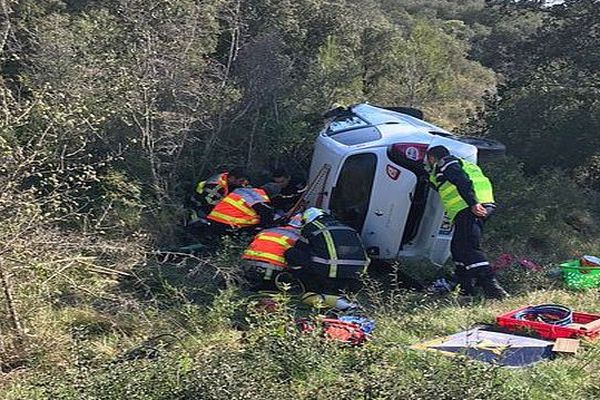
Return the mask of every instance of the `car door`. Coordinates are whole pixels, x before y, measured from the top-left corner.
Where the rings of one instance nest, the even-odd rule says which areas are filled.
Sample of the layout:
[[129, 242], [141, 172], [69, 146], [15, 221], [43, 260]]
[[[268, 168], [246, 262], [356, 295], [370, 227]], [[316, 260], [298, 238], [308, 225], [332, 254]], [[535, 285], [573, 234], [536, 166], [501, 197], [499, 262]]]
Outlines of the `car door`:
[[415, 174], [410, 171], [399, 166], [390, 161], [385, 148], [378, 148], [375, 153], [378, 160], [376, 168], [369, 207], [362, 232], [362, 238], [370, 253], [381, 259], [395, 259], [400, 251], [404, 231], [411, 206], [417, 181]]
[[395, 259], [400, 248], [405, 223], [410, 209], [412, 193], [416, 184], [416, 177], [411, 172], [393, 164], [387, 156], [385, 148], [378, 148], [369, 151], [351, 155], [345, 159], [340, 169], [332, 195], [329, 207], [333, 215], [341, 221], [361, 232], [362, 239], [370, 254], [376, 258], [387, 259]]

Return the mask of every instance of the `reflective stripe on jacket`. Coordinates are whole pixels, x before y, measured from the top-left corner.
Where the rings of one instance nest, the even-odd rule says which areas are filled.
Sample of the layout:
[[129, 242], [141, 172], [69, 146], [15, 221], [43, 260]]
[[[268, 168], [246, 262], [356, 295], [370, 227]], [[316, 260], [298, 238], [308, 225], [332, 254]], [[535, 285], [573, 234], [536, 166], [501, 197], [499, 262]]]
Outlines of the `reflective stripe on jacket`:
[[196, 191], [200, 197], [208, 204], [212, 205], [216, 205], [220, 201], [229, 194], [228, 191], [228, 173], [223, 173], [215, 175], [204, 181], [198, 183], [196, 187]]
[[[445, 180], [440, 183], [437, 179], [443, 177], [443, 170], [441, 173], [436, 165], [429, 177], [430, 181], [435, 187], [439, 193], [442, 202], [448, 217], [452, 222], [458, 213], [469, 206], [460, 194], [456, 186], [449, 181]], [[492, 184], [488, 178], [483, 173], [480, 167], [473, 163], [461, 159], [456, 161], [458, 161], [462, 169], [472, 183], [474, 192], [478, 203], [493, 203], [494, 201]]]
[[228, 195], [216, 205], [207, 217], [210, 220], [235, 227], [247, 227], [257, 225], [261, 222], [258, 213], [251, 207], [259, 203], [269, 203], [269, 199], [264, 190], [255, 188], [238, 188]]
[[262, 261], [276, 266], [283, 267], [287, 265], [284, 255], [285, 251], [292, 247], [300, 237], [299, 230], [289, 227], [274, 228], [266, 229], [257, 234], [250, 245], [245, 251], [242, 258], [248, 260]]
[[325, 216], [317, 219], [311, 222], [304, 227], [302, 233], [308, 240], [311, 250], [311, 259], [313, 266], [317, 267], [316, 271], [330, 278], [358, 278], [361, 273], [365, 272], [370, 262], [367, 256], [363, 245], [357, 232], [352, 228], [341, 224], [332, 217]]

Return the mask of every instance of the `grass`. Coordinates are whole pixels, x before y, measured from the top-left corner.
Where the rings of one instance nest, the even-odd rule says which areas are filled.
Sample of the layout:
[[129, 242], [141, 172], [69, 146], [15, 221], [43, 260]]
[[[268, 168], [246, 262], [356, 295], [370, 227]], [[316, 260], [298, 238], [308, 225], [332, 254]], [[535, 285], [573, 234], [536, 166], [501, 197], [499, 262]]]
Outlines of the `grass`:
[[23, 367], [5, 374], [0, 397], [4, 399], [288, 399], [394, 399], [560, 399], [597, 398], [600, 394], [600, 345], [586, 342], [578, 355], [542, 362], [526, 369], [510, 370], [465, 359], [409, 349], [411, 344], [466, 329], [478, 323], [492, 323], [496, 314], [527, 304], [554, 302], [590, 312], [600, 312], [598, 292], [571, 292], [546, 277], [543, 272], [534, 273], [515, 268], [502, 271], [501, 278], [515, 295], [506, 301], [429, 296], [395, 286], [391, 277], [382, 272], [359, 296], [378, 325], [373, 340], [361, 348], [351, 348], [323, 340], [316, 335], [300, 335], [293, 326], [293, 318], [307, 312], [283, 296], [280, 311], [268, 314], [255, 313], [246, 293], [226, 283], [204, 259], [190, 259], [174, 264], [147, 263], [133, 268], [138, 280], [122, 279], [106, 286], [107, 299], [73, 304], [41, 310], [36, 317], [36, 337], [45, 341]]
[[[553, 182], [527, 178], [500, 164], [496, 171], [500, 194], [513, 209], [501, 209], [488, 225], [485, 245], [492, 259], [505, 251], [534, 260], [545, 268], [540, 272], [532, 272], [513, 264], [500, 272], [500, 280], [513, 297], [502, 302], [462, 298], [455, 295], [431, 296], [403, 287], [405, 282], [418, 286], [450, 269], [434, 270], [417, 263], [375, 270], [358, 297], [369, 315], [377, 321], [373, 339], [363, 347], [352, 348], [320, 339], [317, 334], [300, 335], [293, 322], [296, 317], [316, 314], [282, 295], [282, 305], [276, 313], [262, 314], [255, 311], [256, 297], [238, 288], [240, 268], [239, 257], [248, 237], [228, 238], [212, 253], [203, 257], [156, 256], [138, 242], [91, 240], [75, 235], [69, 239], [70, 248], [53, 244], [66, 242], [59, 234], [52, 242], [43, 237], [35, 243], [36, 252], [23, 251], [21, 257], [4, 266], [11, 271], [16, 308], [25, 331], [20, 339], [13, 333], [5, 310], [0, 319], [0, 398], [9, 400], [76, 399], [136, 400], [181, 399], [487, 399], [600, 399], [600, 343], [585, 343], [577, 355], [542, 362], [528, 368], [512, 370], [455, 357], [410, 349], [415, 343], [461, 331], [480, 323], [493, 323], [496, 315], [524, 305], [550, 302], [564, 304], [576, 310], [600, 313], [599, 291], [572, 292], [546, 274], [562, 261], [580, 254], [597, 254], [600, 247], [599, 228], [586, 220], [599, 221], [598, 203], [575, 195], [565, 199], [558, 208], [579, 210], [581, 216], [568, 219], [551, 203], [565, 191]], [[529, 188], [529, 197], [523, 197], [523, 188]], [[105, 266], [119, 273], [106, 273]], [[29, 240], [21, 247], [30, 249]]]

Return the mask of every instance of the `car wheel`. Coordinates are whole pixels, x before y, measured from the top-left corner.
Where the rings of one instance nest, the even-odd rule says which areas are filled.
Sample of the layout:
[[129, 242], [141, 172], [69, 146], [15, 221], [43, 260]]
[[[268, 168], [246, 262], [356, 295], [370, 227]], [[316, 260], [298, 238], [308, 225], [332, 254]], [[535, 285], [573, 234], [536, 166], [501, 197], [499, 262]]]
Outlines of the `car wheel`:
[[485, 138], [476, 137], [470, 136], [459, 136], [452, 138], [461, 142], [473, 145], [478, 148], [478, 161], [483, 162], [497, 159], [505, 156], [506, 152], [506, 146], [502, 143], [496, 140]]

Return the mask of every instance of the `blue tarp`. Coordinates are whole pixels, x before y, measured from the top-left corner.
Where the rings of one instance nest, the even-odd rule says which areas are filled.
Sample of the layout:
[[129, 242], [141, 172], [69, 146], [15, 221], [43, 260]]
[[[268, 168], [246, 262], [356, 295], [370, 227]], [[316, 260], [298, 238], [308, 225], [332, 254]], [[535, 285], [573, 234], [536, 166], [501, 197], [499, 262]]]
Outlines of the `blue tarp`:
[[479, 328], [475, 328], [445, 337], [411, 346], [416, 349], [436, 351], [451, 355], [461, 354], [472, 359], [508, 367], [524, 367], [552, 356], [552, 342], [510, 334], [490, 331]]

